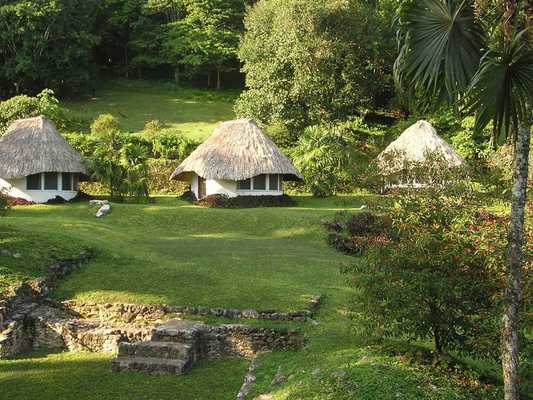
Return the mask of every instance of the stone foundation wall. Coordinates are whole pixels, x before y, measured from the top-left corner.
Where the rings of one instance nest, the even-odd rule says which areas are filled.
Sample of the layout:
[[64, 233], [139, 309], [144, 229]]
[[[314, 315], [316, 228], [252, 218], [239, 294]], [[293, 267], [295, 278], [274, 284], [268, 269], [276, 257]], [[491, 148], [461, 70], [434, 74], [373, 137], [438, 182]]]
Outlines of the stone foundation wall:
[[119, 321], [127, 323], [145, 321], [148, 323], [165, 320], [171, 318], [196, 315], [205, 316], [213, 316], [234, 319], [249, 319], [266, 320], [289, 321], [297, 321], [302, 322], [313, 317], [320, 306], [321, 296], [315, 296], [308, 302], [308, 309], [294, 312], [281, 312], [273, 310], [260, 311], [252, 309], [243, 310], [235, 309], [216, 308], [185, 306], [161, 305], [146, 305], [111, 303], [100, 303], [73, 301], [66, 301], [62, 304], [67, 308], [80, 314], [85, 318], [95, 318], [107, 321]]
[[81, 253], [77, 256], [59, 261], [48, 268], [46, 276], [22, 283], [19, 287], [16, 288], [11, 296], [0, 299], [0, 358], [9, 357], [32, 348], [34, 335], [33, 331], [34, 327], [33, 318], [29, 315], [44, 302], [45, 302], [51, 288], [55, 286], [58, 280], [69, 274], [83, 263], [88, 261], [93, 255], [89, 250]]
[[[26, 304], [25, 314], [17, 314], [17, 320], [13, 320], [0, 341], [0, 358], [13, 356], [25, 351], [42, 349], [99, 352], [116, 352], [120, 342], [137, 342], [150, 340], [154, 327], [146, 321], [123, 323], [81, 318], [80, 315], [51, 301], [46, 301], [42, 304], [34, 303]], [[294, 330], [246, 326], [237, 324], [211, 325], [198, 323], [202, 326], [199, 351], [201, 358], [216, 358], [235, 356], [249, 358], [260, 352], [278, 349], [299, 349], [306, 343], [304, 337]]]
[[304, 346], [305, 342], [305, 338], [299, 333], [292, 330], [254, 327], [243, 325], [226, 325], [207, 326], [206, 330], [204, 334], [205, 352], [204, 356], [207, 358], [217, 358], [231, 356], [253, 358], [257, 353], [274, 350], [295, 350]]
[[[316, 296], [311, 299], [306, 310], [286, 313], [272, 310], [263, 311], [216, 308], [158, 305], [114, 304], [101, 304], [86, 302], [68, 301], [59, 304], [47, 298], [50, 290], [56, 285], [57, 281], [70, 273], [92, 257], [91, 252], [84, 252], [78, 256], [60, 261], [49, 267], [47, 275], [21, 285], [12, 297], [0, 300], [0, 358], [9, 357], [34, 349], [45, 349], [102, 352], [116, 352], [119, 342], [134, 342], [150, 340], [153, 326], [169, 319], [189, 315], [210, 315], [221, 317], [240, 319], [250, 319], [304, 321], [313, 317], [320, 304], [320, 296]], [[204, 325], [202, 332], [202, 352], [204, 357], [215, 358], [226, 356], [251, 357], [259, 352], [277, 349], [294, 349], [302, 347], [305, 341], [303, 337], [295, 331], [233, 324], [219, 325]]]

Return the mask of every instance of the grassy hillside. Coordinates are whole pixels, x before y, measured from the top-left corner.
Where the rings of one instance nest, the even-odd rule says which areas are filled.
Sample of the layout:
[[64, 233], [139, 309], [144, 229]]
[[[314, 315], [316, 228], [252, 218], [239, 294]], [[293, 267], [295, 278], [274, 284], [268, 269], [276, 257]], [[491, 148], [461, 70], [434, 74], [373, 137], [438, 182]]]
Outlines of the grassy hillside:
[[63, 258], [70, 257], [88, 249], [80, 241], [72, 241], [69, 237], [57, 232], [51, 234], [40, 234], [27, 230], [20, 231], [13, 226], [7, 226], [3, 224], [0, 227], [0, 298], [23, 281], [41, 276], [45, 273], [47, 268], [57, 260]]
[[[404, 356], [405, 344], [388, 340], [377, 342], [357, 336], [346, 310], [351, 292], [339, 270], [340, 263], [356, 261], [327, 247], [321, 221], [332, 217], [338, 209], [352, 209], [376, 201], [370, 196], [362, 195], [328, 199], [297, 198], [298, 206], [293, 208], [230, 210], [197, 208], [172, 198], [158, 198], [155, 205], [113, 205], [113, 213], [98, 221], [87, 204], [17, 207], [0, 220], [2, 227], [17, 227], [18, 236], [25, 231], [52, 238], [68, 236], [72, 242], [98, 248], [99, 256], [66, 279], [53, 294], [59, 298], [91, 299], [100, 302], [113, 301], [147, 303], [161, 303], [288, 310], [302, 308], [308, 295], [321, 294], [326, 297], [315, 324], [307, 322], [296, 326], [309, 338], [306, 348], [296, 352], [275, 352], [260, 356], [254, 395], [272, 391], [275, 400], [300, 399], [327, 400], [331, 399], [394, 400], [399, 399], [494, 399], [501, 395], [500, 386], [480, 384], [479, 375], [495, 376], [497, 367], [488, 372], [474, 369], [458, 373]], [[247, 365], [241, 359], [202, 363], [184, 377], [150, 377], [140, 374], [110, 374], [109, 355], [71, 353], [24, 355], [15, 360], [0, 361], [0, 383], [9, 397], [31, 399], [122, 399], [234, 399]], [[284, 377], [278, 386], [269, 387], [278, 370]]]
[[219, 122], [234, 119], [233, 104], [238, 93], [233, 91], [212, 91], [184, 88], [178, 87], [170, 82], [158, 82], [118, 80], [105, 82], [103, 86], [96, 92], [94, 97], [73, 101], [63, 101], [62, 105], [73, 113], [73, 115], [91, 121], [99, 115], [109, 113], [118, 118], [123, 129], [130, 132], [137, 132], [142, 131], [147, 121], [158, 120], [174, 128], [178, 129], [191, 138], [204, 140]]

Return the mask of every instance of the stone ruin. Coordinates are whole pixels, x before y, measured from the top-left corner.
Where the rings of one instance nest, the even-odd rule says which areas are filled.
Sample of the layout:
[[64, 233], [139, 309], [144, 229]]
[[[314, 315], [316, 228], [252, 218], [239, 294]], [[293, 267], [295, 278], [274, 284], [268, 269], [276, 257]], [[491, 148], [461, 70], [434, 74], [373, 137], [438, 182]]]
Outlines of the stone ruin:
[[11, 298], [0, 301], [0, 358], [12, 357], [23, 352], [42, 349], [71, 351], [112, 352], [119, 353], [112, 363], [113, 371], [142, 371], [152, 373], [164, 373], [181, 374], [199, 360], [232, 356], [253, 358], [257, 353], [277, 349], [297, 349], [305, 345], [305, 338], [296, 331], [283, 328], [256, 327], [240, 324], [209, 325], [202, 322], [182, 320], [186, 315], [211, 315], [229, 318], [303, 321], [311, 319], [320, 304], [320, 296], [311, 298], [308, 309], [299, 312], [285, 313], [269, 310], [265, 311], [159, 305], [113, 304], [103, 304], [73, 301], [55, 302], [48, 297], [51, 288], [62, 278], [91, 258], [91, 253], [83, 253], [76, 257], [61, 261], [50, 267], [45, 277], [22, 284]]

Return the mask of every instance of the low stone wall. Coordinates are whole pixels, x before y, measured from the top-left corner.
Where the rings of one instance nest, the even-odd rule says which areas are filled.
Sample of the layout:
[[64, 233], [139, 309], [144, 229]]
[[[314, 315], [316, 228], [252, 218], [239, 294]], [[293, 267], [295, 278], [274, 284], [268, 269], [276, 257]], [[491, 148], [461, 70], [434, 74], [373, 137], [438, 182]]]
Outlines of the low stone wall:
[[[32, 304], [26, 315], [19, 319], [11, 322], [9, 333], [0, 344], [0, 357], [10, 357], [24, 351], [45, 349], [58, 350], [101, 352], [116, 352], [120, 342], [136, 342], [150, 340], [153, 331], [152, 327], [145, 324], [127, 323], [111, 323], [93, 319], [84, 319], [69, 310], [63, 309], [50, 302], [46, 304]], [[260, 352], [278, 349], [299, 349], [305, 344], [304, 336], [293, 330], [247, 326], [234, 324], [214, 325], [199, 323], [201, 327], [201, 358], [217, 358], [234, 356], [250, 358]]]
[[[120, 342], [135, 342], [149, 340], [154, 326], [169, 319], [189, 315], [208, 315], [238, 319], [253, 319], [295, 321], [304, 321], [312, 317], [320, 305], [320, 296], [312, 297], [307, 310], [287, 313], [270, 310], [265, 311], [181, 306], [121, 304], [100, 304], [87, 302], [69, 301], [58, 303], [48, 299], [49, 290], [56, 285], [57, 281], [70, 273], [92, 257], [91, 252], [85, 252], [76, 257], [60, 261], [49, 267], [47, 275], [21, 285], [12, 297], [0, 301], [0, 358], [11, 357], [24, 351], [39, 349], [46, 349], [100, 352], [104, 351], [115, 352]], [[298, 332], [284, 329], [257, 327], [236, 324], [214, 325], [202, 324], [202, 350], [204, 357], [213, 358], [229, 356], [252, 357], [259, 352], [277, 349], [296, 349], [304, 346], [305, 340]]]
[[205, 358], [211, 358], [230, 357], [235, 356], [240, 357], [253, 358], [257, 353], [274, 350], [295, 350], [304, 346], [305, 342], [305, 338], [299, 332], [292, 330], [272, 328], [255, 327], [244, 325], [238, 325], [227, 324], [223, 325], [207, 325], [204, 335], [205, 346]]
[[321, 296], [315, 296], [309, 301], [307, 310], [292, 312], [281, 312], [274, 310], [259, 311], [252, 309], [243, 310], [235, 309], [216, 308], [185, 306], [161, 305], [145, 305], [114, 303], [102, 303], [71, 301], [66, 301], [62, 304], [67, 308], [80, 314], [85, 318], [95, 318], [106, 321], [121, 322], [129, 323], [134, 322], [143, 322], [150, 323], [157, 322], [172, 318], [178, 317], [198, 315], [203, 316], [213, 316], [234, 319], [249, 319], [264, 320], [287, 321], [297, 321], [302, 322], [312, 318], [320, 306], [321, 300]]
[[30, 315], [35, 309], [39, 308], [41, 303], [45, 302], [51, 288], [55, 286], [57, 281], [70, 273], [93, 256], [92, 252], [88, 251], [81, 253], [77, 256], [59, 261], [48, 268], [46, 276], [22, 283], [14, 292], [12, 296], [0, 299], [0, 358], [9, 357], [30, 349], [33, 343], [33, 321]]

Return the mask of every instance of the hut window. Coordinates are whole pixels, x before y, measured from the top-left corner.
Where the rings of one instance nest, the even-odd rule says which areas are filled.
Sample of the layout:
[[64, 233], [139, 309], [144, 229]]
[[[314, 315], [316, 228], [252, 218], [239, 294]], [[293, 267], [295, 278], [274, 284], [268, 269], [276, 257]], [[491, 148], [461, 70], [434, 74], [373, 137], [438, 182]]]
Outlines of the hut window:
[[41, 185], [41, 174], [35, 174], [27, 176], [26, 180], [27, 184], [27, 190], [41, 190], [42, 186]]
[[278, 182], [279, 175], [274, 174], [270, 174], [269, 177], [269, 190], [271, 190], [278, 191], [279, 189], [279, 180]]
[[266, 190], [266, 176], [264, 173], [253, 178], [253, 190]]
[[251, 188], [251, 179], [247, 179], [245, 180], [237, 181], [237, 189], [240, 190], [250, 190]]
[[73, 182], [72, 186], [72, 190], [74, 191], [78, 191], [79, 189], [79, 182], [80, 178], [79, 174], [73, 174], [73, 178], [72, 182]]
[[45, 174], [44, 185], [44, 189], [47, 190], [57, 190], [58, 188], [58, 174], [54, 172], [48, 172], [46, 173]]
[[65, 191], [71, 191], [72, 189], [72, 174], [70, 173], [62, 173], [62, 190]]

